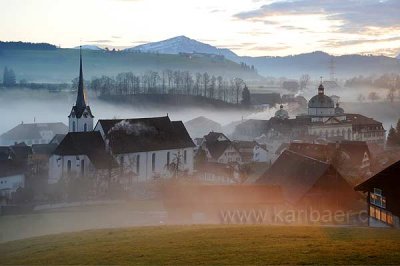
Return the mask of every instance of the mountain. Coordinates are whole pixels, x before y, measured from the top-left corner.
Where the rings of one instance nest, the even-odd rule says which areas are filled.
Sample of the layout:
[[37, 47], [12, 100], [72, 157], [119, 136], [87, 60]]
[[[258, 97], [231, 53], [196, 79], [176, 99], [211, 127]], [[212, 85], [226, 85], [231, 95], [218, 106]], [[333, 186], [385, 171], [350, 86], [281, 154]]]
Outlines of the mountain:
[[147, 53], [166, 54], [193, 53], [192, 52], [216, 55], [223, 55], [228, 59], [238, 63], [245, 63], [248, 65], [253, 65], [257, 70], [260, 75], [265, 76], [280, 77], [285, 76], [289, 78], [298, 78], [303, 74], [309, 74], [312, 78], [316, 78], [320, 76], [329, 77], [331, 71], [330, 67], [332, 58], [334, 63], [335, 78], [349, 78], [354, 76], [386, 73], [396, 71], [400, 71], [400, 62], [395, 58], [383, 56], [360, 55], [354, 54], [338, 56], [333, 56], [327, 53], [320, 51], [287, 56], [263, 56], [259, 57], [239, 56], [230, 50], [225, 48], [219, 48], [189, 38], [185, 36], [179, 36], [162, 41], [149, 43], [126, 49], [125, 51], [138, 51]]
[[200, 53], [218, 55], [222, 55], [229, 59], [235, 58], [238, 56], [230, 50], [225, 48], [221, 49], [214, 46], [191, 39], [185, 36], [178, 36], [172, 38], [157, 42], [153, 42], [136, 46], [134, 47], [125, 49], [124, 51], [133, 52], [138, 51], [148, 53], [169, 54], [192, 53]]
[[291, 78], [298, 78], [303, 74], [309, 74], [315, 79], [320, 76], [329, 77], [331, 70], [331, 61], [333, 60], [334, 71], [337, 78], [348, 78], [360, 75], [367, 76], [367, 75], [388, 73], [400, 71], [400, 62], [395, 58], [383, 56], [363, 55], [353, 54], [337, 56], [333, 56], [324, 52], [318, 51], [314, 52], [280, 57], [240, 57], [241, 61], [249, 65], [254, 65], [260, 75], [267, 76], [276, 76], [274, 77], [285, 76]]
[[[93, 50], [98, 51], [103, 50], [105, 50], [95, 45], [82, 45], [81, 48], [82, 47], [83, 50]], [[75, 48], [74, 46], [74, 49], [78, 49], [80, 48], [80, 46], [76, 46]]]

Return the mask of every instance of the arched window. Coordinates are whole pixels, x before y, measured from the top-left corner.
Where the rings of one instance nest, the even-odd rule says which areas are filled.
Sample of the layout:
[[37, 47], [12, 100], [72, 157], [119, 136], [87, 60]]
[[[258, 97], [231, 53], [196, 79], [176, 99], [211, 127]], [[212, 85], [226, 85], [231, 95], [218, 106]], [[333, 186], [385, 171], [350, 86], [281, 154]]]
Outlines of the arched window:
[[348, 129], [348, 140], [349, 140], [353, 139], [351, 137], [351, 129]]
[[170, 164], [170, 152], [167, 152], [167, 166], [171, 165]]
[[81, 176], [84, 176], [85, 172], [85, 161], [83, 160], [81, 160]]
[[188, 151], [184, 150], [184, 164], [187, 164], [187, 152]]
[[88, 131], [87, 130], [87, 124], [85, 122], [84, 127], [84, 132]]
[[123, 154], [120, 158], [120, 164], [121, 170], [123, 173], [124, 167], [124, 157]]
[[71, 171], [71, 164], [72, 166], [71, 160], [68, 160], [67, 163], [67, 172], [70, 173]]
[[74, 120], [72, 123], [72, 132], [75, 132], [76, 130], [76, 125]]
[[140, 155], [137, 155], [136, 160], [136, 174], [139, 175], [140, 171]]
[[156, 156], [156, 155], [154, 152], [152, 155], [152, 169], [153, 173], [155, 170]]

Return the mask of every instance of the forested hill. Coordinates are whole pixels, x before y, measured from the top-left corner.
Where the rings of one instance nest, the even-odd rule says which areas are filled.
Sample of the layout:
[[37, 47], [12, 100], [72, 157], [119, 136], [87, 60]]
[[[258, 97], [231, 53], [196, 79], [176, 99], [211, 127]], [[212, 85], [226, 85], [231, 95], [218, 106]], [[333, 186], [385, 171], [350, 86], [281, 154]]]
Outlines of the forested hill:
[[17, 50], [54, 50], [58, 48], [54, 45], [47, 43], [40, 43], [20, 42], [4, 42], [0, 41], [0, 50], [10, 49]]
[[[225, 58], [203, 55], [193, 56], [181, 55], [138, 53], [129, 52], [82, 50], [85, 80], [94, 77], [101, 77], [102, 75], [113, 76], [123, 72], [132, 72], [135, 74], [142, 74], [148, 71], [162, 71], [168, 69], [203, 73], [206, 72], [212, 75], [220, 75], [226, 78], [241, 78], [248, 81], [261, 79], [262, 77], [244, 65], [231, 61]], [[56, 83], [71, 82], [72, 79], [78, 76], [79, 68], [79, 51], [76, 49], [66, 49], [57, 48], [53, 49], [0, 49], [0, 71], [6, 67], [11, 68], [15, 73], [17, 81], [24, 79], [29, 83], [36, 82]]]

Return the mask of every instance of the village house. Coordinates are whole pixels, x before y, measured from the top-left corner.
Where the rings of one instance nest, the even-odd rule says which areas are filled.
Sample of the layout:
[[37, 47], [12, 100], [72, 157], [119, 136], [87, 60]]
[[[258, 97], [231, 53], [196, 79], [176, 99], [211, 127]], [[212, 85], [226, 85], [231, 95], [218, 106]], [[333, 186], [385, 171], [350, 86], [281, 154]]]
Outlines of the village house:
[[237, 163], [238, 164], [242, 163], [242, 158], [240, 153], [232, 141], [228, 138], [222, 133], [216, 132], [210, 132], [209, 134], [205, 135], [201, 147], [206, 153], [207, 158], [208, 162], [215, 162], [223, 164], [233, 164]]
[[21, 123], [12, 129], [6, 132], [0, 136], [0, 144], [6, 146], [13, 145], [17, 143], [25, 143], [26, 145], [39, 144], [45, 144], [49, 143], [56, 134], [66, 134], [68, 131], [68, 127], [62, 123]]
[[15, 161], [10, 159], [5, 160], [0, 160], [0, 205], [6, 205], [9, 201], [13, 199], [13, 194], [20, 188], [24, 188], [25, 184], [25, 175], [23, 167]]
[[366, 193], [366, 199], [368, 204], [369, 224], [370, 226], [383, 227], [391, 227], [400, 228], [400, 180], [398, 175], [400, 171], [400, 160], [355, 187], [355, 191], [360, 191]]
[[366, 177], [371, 174], [371, 155], [367, 143], [362, 141], [339, 141], [335, 143], [315, 144], [317, 143], [302, 143], [294, 142], [290, 143], [287, 149], [304, 155], [318, 160], [334, 164], [338, 171], [351, 182], [355, 181], [359, 182], [360, 178]]
[[271, 156], [270, 152], [267, 150], [266, 145], [260, 144], [255, 141], [233, 141], [233, 144], [239, 152], [241, 156], [242, 160], [243, 163], [260, 162], [268, 162], [272, 159]]
[[289, 150], [285, 150], [265, 173], [256, 182], [257, 184], [268, 185], [275, 185], [281, 187], [285, 201], [293, 207], [301, 209], [306, 209], [310, 208], [318, 210], [354, 210], [357, 206], [358, 195], [351, 186], [336, 169], [332, 164], [315, 159]]

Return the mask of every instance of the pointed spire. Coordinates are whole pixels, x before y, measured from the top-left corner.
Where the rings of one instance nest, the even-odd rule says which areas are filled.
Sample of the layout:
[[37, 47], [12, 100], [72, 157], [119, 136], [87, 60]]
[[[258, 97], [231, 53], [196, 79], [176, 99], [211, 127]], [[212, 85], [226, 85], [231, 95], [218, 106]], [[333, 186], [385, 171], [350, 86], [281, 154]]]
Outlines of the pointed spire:
[[79, 76], [78, 91], [76, 103], [76, 107], [80, 110], [84, 109], [86, 106], [86, 102], [84, 92], [84, 84], [83, 77], [82, 58], [82, 48], [80, 45], [80, 71]]

